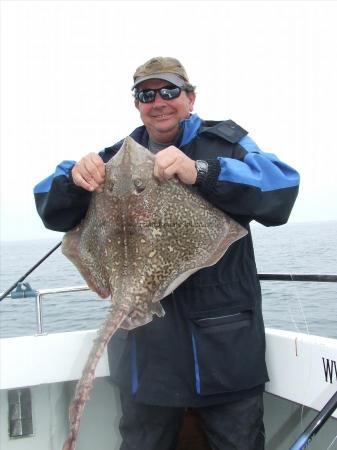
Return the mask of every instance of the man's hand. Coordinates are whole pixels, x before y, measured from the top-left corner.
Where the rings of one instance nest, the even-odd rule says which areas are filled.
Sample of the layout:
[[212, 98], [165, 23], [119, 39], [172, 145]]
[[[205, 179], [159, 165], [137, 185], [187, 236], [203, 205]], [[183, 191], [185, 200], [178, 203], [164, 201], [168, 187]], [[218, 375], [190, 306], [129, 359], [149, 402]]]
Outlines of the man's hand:
[[197, 173], [195, 166], [195, 161], [188, 157], [180, 150], [174, 146], [170, 146], [155, 154], [154, 176], [161, 181], [168, 180], [176, 176], [184, 183], [188, 185], [195, 184]]
[[102, 192], [102, 185], [105, 179], [105, 165], [101, 157], [95, 153], [89, 153], [76, 163], [72, 170], [72, 177], [75, 185], [79, 186], [89, 191], [93, 191]]

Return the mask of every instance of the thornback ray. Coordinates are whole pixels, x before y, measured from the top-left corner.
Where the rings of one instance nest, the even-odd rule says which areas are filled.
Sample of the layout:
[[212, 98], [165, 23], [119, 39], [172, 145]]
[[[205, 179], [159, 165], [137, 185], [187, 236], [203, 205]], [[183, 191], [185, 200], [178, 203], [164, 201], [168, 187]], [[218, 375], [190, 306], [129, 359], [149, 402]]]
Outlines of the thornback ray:
[[127, 137], [118, 153], [106, 163], [106, 175], [103, 191], [93, 193], [87, 213], [80, 225], [65, 234], [62, 245], [62, 251], [75, 265], [91, 289], [103, 298], [111, 296], [111, 302], [106, 318], [95, 339], [81, 378], [78, 382], [69, 410], [69, 435], [62, 450], [74, 450], [84, 407], [92, 388], [97, 364], [109, 340], [119, 327], [130, 329], [149, 323], [155, 314], [160, 317], [165, 314], [160, 302], [192, 274], [202, 268], [214, 265], [224, 254], [231, 244], [247, 234], [247, 230], [227, 215], [218, 209], [176, 178], [161, 183], [153, 176], [154, 156], [149, 150], [135, 142], [131, 137]]

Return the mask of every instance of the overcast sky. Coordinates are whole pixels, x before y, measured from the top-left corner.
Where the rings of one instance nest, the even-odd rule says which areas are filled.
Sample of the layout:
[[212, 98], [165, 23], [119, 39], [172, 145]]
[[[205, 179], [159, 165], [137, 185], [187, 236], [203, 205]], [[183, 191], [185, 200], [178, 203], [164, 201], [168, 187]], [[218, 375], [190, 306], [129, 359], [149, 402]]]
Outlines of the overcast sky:
[[77, 160], [86, 153], [103, 149], [131, 132], [140, 122], [131, 94], [132, 77], [135, 68], [153, 56], [174, 56], [181, 60], [197, 90], [195, 110], [202, 118], [216, 120], [231, 118], [246, 129], [263, 150], [277, 154], [279, 158], [298, 169], [302, 177], [300, 195], [290, 221], [337, 220], [337, 149], [335, 136], [337, 109], [337, 2], [275, 1], [158, 2], [76, 1], [1, 1], [1, 241], [52, 237], [58, 234], [45, 230], [36, 212], [32, 191], [35, 184], [54, 171], [55, 166], [63, 159]]

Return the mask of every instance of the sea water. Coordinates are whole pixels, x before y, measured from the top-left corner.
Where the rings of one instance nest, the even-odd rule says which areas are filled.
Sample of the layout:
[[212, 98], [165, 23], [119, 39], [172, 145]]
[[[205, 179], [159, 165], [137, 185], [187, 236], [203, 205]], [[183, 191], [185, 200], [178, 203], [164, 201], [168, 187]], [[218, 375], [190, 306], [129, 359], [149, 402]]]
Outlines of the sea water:
[[[292, 223], [279, 227], [266, 227], [256, 224], [252, 224], [252, 229], [258, 272], [287, 273], [337, 274], [337, 221], [330, 222]], [[264, 324], [271, 327], [337, 338], [337, 283], [289, 282], [262, 281]], [[47, 295], [43, 301], [43, 326], [46, 333], [86, 329], [95, 329], [101, 324], [109, 306], [109, 300], [102, 300], [94, 293], [88, 291], [73, 294]], [[59, 234], [55, 240], [47, 240], [2, 242], [0, 261], [1, 266], [0, 281], [0, 292], [3, 292], [26, 272], [58, 242]], [[59, 248], [25, 280], [35, 290], [84, 285], [85, 283], [75, 268], [62, 254]], [[20, 336], [36, 333], [36, 314], [34, 298], [10, 299], [5, 298], [0, 304], [0, 337]]]

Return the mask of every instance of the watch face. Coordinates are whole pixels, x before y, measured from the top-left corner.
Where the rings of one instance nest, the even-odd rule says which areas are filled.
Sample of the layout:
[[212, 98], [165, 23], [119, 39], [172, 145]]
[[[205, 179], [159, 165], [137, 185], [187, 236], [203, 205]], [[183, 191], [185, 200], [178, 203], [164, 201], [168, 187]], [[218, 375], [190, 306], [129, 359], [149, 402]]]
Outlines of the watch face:
[[196, 160], [195, 162], [195, 166], [197, 171], [197, 175], [195, 183], [196, 186], [201, 186], [205, 181], [207, 177], [208, 168], [208, 164], [206, 161], [202, 160]]
[[207, 172], [208, 168], [208, 165], [206, 161], [201, 160], [197, 160], [196, 163], [197, 170], [203, 172]]

